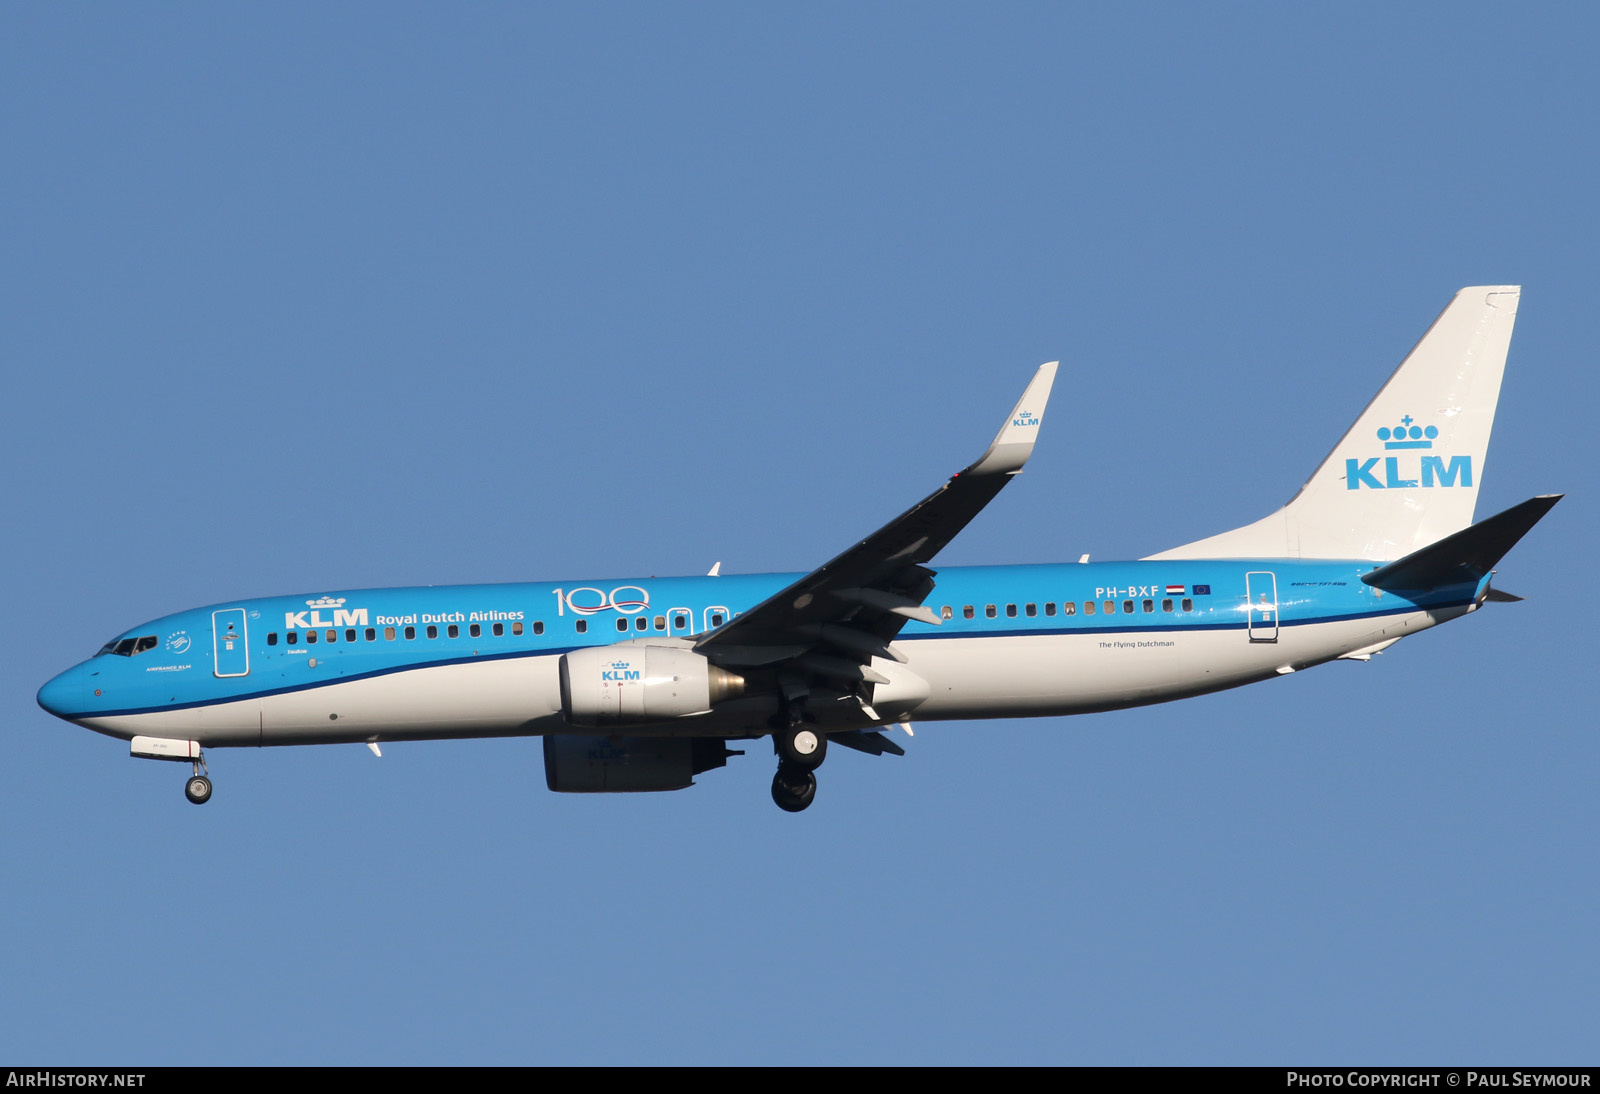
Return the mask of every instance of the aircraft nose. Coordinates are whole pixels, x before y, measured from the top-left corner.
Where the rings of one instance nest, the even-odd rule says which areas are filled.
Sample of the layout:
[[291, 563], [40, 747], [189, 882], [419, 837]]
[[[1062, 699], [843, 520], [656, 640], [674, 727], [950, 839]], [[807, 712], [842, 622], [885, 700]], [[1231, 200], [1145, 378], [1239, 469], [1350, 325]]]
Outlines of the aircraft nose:
[[51, 714], [64, 719], [70, 719], [84, 708], [84, 691], [85, 687], [79, 667], [75, 667], [58, 675], [43, 685], [39, 690], [36, 697], [39, 706]]

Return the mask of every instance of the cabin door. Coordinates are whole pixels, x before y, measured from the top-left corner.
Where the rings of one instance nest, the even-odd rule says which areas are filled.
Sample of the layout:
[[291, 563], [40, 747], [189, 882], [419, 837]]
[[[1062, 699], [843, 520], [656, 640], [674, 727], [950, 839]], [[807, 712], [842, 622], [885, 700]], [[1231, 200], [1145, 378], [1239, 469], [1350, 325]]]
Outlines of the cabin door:
[[246, 612], [242, 609], [228, 609], [213, 612], [214, 674], [218, 677], [237, 677], [249, 675], [249, 659]]
[[1248, 633], [1250, 642], [1276, 642], [1278, 638], [1278, 609], [1275, 574], [1271, 572], [1251, 572], [1246, 574], [1248, 610]]

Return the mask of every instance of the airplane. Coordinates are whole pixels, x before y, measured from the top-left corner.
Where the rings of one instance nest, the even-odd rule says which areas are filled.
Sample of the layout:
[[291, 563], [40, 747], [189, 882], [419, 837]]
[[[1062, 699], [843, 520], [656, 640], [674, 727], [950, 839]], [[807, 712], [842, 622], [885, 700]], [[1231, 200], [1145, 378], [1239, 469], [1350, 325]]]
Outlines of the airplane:
[[131, 756], [189, 763], [186, 797], [202, 805], [213, 795], [204, 750], [232, 747], [361, 743], [480, 737], [541, 736], [548, 789], [568, 793], [678, 791], [741, 752], [728, 745], [770, 738], [777, 758], [771, 797], [789, 813], [809, 807], [830, 745], [874, 755], [906, 753], [890, 732], [914, 733], [912, 721], [1073, 715], [1170, 701], [1266, 680], [1339, 659], [1366, 661], [1401, 639], [1513, 596], [1490, 586], [1495, 565], [1562, 495], [1540, 495], [1475, 524], [1472, 520], [1521, 287], [1487, 286], [1460, 290], [1290, 502], [1257, 522], [1132, 561], [931, 568], [932, 559], [1025, 467], [1039, 432], [1058, 363], [1041, 365], [985, 453], [911, 508], [810, 573], [699, 576], [336, 591], [224, 602], [160, 618], [122, 633], [39, 689], [39, 706], [62, 719], [129, 743]]

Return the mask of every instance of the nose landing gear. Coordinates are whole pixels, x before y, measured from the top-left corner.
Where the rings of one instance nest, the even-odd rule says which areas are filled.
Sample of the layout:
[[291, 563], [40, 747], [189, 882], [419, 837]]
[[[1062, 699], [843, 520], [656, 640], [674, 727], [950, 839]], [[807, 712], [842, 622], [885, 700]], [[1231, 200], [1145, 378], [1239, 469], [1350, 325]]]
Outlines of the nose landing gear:
[[185, 787], [185, 797], [193, 804], [202, 805], [210, 800], [213, 790], [212, 784], [207, 774], [201, 774], [204, 763], [203, 754], [193, 762], [193, 774], [187, 781]]
[[191, 803], [199, 805], [207, 803], [212, 794], [212, 784], [208, 777], [201, 742], [174, 738], [162, 738], [138, 735], [130, 740], [130, 754], [135, 757], [167, 761], [190, 762], [192, 766], [192, 774], [185, 784], [185, 796]]

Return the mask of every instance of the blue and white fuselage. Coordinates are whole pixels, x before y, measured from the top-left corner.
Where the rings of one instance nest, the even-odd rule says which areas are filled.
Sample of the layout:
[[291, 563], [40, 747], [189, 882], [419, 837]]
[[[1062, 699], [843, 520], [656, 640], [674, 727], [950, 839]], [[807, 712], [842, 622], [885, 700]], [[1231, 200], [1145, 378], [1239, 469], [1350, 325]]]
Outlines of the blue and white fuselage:
[[[134, 629], [46, 685], [40, 700], [54, 713], [111, 736], [185, 737], [211, 747], [574, 733], [563, 714], [556, 662], [572, 650], [711, 630], [806, 575], [767, 574], [361, 590], [231, 602], [168, 616]], [[1363, 584], [1372, 562], [1278, 560], [1096, 563], [947, 568], [929, 599], [941, 623], [909, 621], [894, 641], [929, 692], [910, 712], [919, 720], [1065, 715], [1166, 701], [1236, 686], [1381, 646], [1474, 609], [1488, 579], [1407, 597]], [[736, 737], [768, 733], [766, 705], [632, 727], [629, 732]], [[839, 727], [873, 724], [854, 707]]]
[[1289, 504], [1252, 524], [1131, 562], [934, 568], [935, 556], [1000, 492], [1031, 455], [1057, 366], [1041, 366], [985, 454], [910, 509], [822, 566], [807, 573], [333, 591], [226, 603], [165, 617], [131, 630], [39, 690], [40, 706], [66, 720], [130, 742], [133, 755], [193, 763], [189, 799], [208, 800], [203, 748], [351, 742], [541, 735], [550, 789], [579, 792], [674, 790], [725, 762], [727, 742], [771, 735], [779, 761], [772, 797], [786, 811], [806, 808], [830, 743], [875, 755], [905, 751], [882, 731], [921, 720], [1070, 715], [1168, 701], [1259, 681], [1338, 658], [1366, 659], [1403, 637], [1472, 611], [1491, 596], [1491, 568], [1558, 499], [1541, 496], [1475, 524], [1472, 519], [1520, 290], [1505, 286], [1462, 289]]

